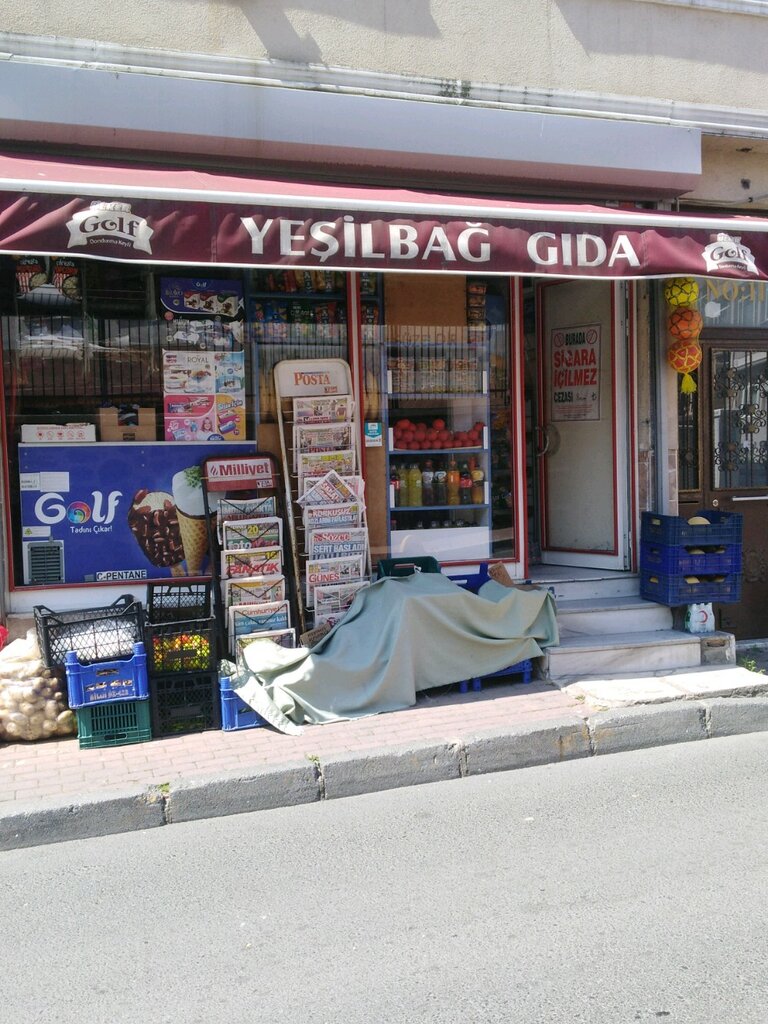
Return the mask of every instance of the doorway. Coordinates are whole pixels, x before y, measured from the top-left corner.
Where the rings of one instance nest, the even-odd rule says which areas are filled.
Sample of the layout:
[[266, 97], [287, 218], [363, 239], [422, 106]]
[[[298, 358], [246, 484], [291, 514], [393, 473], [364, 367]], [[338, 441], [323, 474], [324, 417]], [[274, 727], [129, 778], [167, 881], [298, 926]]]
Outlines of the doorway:
[[738, 640], [768, 637], [768, 434], [768, 338], [746, 330], [740, 337], [709, 335], [701, 338], [703, 354], [698, 395], [679, 397], [681, 515], [689, 515], [702, 508], [739, 513], [743, 516], [743, 558], [740, 602], [716, 605], [718, 627], [733, 633]]
[[628, 380], [628, 338], [625, 285], [603, 281], [538, 282], [534, 287], [537, 352], [535, 406], [529, 438], [529, 492], [534, 513], [529, 519], [530, 551], [538, 550], [540, 564], [622, 571], [631, 567], [630, 532], [632, 441], [630, 425], [633, 403]]

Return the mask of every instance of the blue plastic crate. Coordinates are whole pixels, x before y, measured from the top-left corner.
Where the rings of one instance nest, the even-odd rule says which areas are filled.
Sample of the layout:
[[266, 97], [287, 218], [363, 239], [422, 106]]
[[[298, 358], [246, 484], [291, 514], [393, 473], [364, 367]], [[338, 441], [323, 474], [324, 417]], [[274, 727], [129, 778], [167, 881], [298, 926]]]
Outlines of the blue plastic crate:
[[672, 607], [696, 603], [734, 603], [740, 601], [742, 577], [739, 573], [724, 574], [721, 578], [702, 577], [696, 582], [687, 582], [685, 575], [665, 575], [645, 570], [641, 571], [640, 596], [645, 599], [660, 604]]
[[486, 563], [481, 563], [477, 573], [454, 574], [445, 573], [452, 581], [462, 588], [471, 592], [477, 594], [480, 589], [490, 578], [488, 574], [488, 569]]
[[473, 691], [480, 691], [482, 688], [482, 681], [485, 679], [515, 675], [522, 675], [522, 682], [526, 684], [531, 683], [533, 666], [531, 660], [527, 659], [508, 667], [495, 672], [486, 674], [480, 677], [475, 677], [469, 680], [464, 680], [459, 683], [459, 690], [462, 694], [468, 692], [470, 685]]
[[133, 656], [127, 659], [101, 662], [82, 665], [75, 652], [68, 652], [65, 657], [65, 664], [69, 706], [74, 709], [96, 704], [103, 704], [145, 699], [149, 696], [147, 660], [143, 643], [135, 643]]
[[730, 544], [741, 544], [743, 520], [742, 514], [703, 509], [695, 514], [708, 520], [710, 525], [690, 525], [685, 517], [667, 516], [651, 512], [643, 512], [641, 518], [641, 543], [651, 543], [665, 545], [685, 545], [701, 547]]
[[710, 549], [698, 554], [692, 552], [697, 550], [697, 545], [663, 545], [645, 542], [641, 543], [640, 568], [655, 574], [670, 575], [680, 574], [697, 575], [720, 575], [740, 572], [742, 567], [742, 549], [740, 544], [714, 545], [706, 545]]
[[229, 677], [223, 677], [220, 684], [221, 702], [221, 718], [223, 731], [232, 731], [255, 728], [268, 724], [261, 716], [241, 699], [230, 687], [230, 681]]

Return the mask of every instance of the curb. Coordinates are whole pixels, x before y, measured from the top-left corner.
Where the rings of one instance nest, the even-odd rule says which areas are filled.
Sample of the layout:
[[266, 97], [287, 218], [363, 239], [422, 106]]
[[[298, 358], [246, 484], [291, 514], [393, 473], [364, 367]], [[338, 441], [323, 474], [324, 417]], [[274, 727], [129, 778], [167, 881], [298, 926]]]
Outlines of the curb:
[[159, 787], [139, 787], [87, 795], [63, 802], [52, 798], [0, 813], [0, 852], [158, 827], [178, 823], [336, 799], [397, 788], [451, 780], [657, 746], [768, 731], [768, 697], [732, 697], [606, 710], [585, 718], [567, 717], [501, 730], [477, 732], [457, 741], [415, 743], [358, 753], [294, 761], [281, 766], [181, 780]]

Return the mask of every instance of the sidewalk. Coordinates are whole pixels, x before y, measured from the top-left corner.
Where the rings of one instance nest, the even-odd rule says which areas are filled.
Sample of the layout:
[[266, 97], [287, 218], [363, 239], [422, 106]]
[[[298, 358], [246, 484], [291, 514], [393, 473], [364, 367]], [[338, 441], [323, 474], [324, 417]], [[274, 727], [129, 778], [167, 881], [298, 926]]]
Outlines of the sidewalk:
[[[648, 746], [768, 729], [768, 676], [736, 666], [715, 666], [690, 672], [599, 680], [572, 680], [558, 686], [538, 679], [529, 684], [489, 681], [480, 693], [459, 694], [456, 686], [421, 694], [414, 708], [351, 721], [306, 727], [301, 736], [286, 736], [266, 727], [235, 732], [206, 732], [109, 749], [80, 750], [76, 738], [0, 746], [0, 850], [163, 825], [179, 821], [282, 806]], [[760, 662], [749, 658], [749, 665], [759, 670]]]

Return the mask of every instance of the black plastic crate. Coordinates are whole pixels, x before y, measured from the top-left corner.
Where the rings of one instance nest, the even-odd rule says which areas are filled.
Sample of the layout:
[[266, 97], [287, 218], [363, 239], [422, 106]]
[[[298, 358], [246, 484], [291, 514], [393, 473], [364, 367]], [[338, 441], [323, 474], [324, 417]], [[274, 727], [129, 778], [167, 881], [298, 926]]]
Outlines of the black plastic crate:
[[212, 615], [211, 600], [211, 581], [202, 582], [149, 584], [147, 588], [146, 615], [148, 622], [155, 624], [208, 618]]
[[81, 664], [132, 657], [135, 644], [143, 641], [143, 615], [142, 604], [130, 595], [124, 595], [108, 606], [62, 612], [57, 612], [41, 605], [34, 608], [37, 636], [42, 659], [48, 668], [64, 667], [66, 653], [74, 652]]
[[186, 673], [173, 676], [150, 677], [150, 699], [152, 718], [152, 732], [154, 737], [167, 737], [221, 728], [221, 702], [219, 680], [216, 672]]
[[198, 673], [215, 670], [217, 662], [217, 649], [215, 625], [212, 617], [164, 623], [146, 623], [144, 633], [149, 675], [176, 674], [182, 672]]

